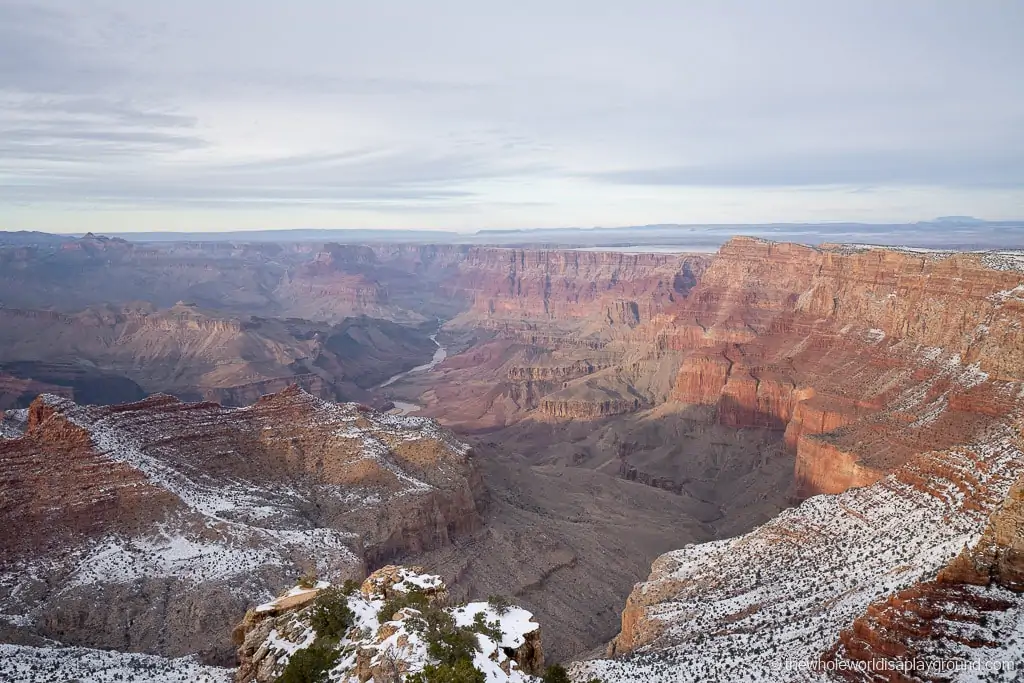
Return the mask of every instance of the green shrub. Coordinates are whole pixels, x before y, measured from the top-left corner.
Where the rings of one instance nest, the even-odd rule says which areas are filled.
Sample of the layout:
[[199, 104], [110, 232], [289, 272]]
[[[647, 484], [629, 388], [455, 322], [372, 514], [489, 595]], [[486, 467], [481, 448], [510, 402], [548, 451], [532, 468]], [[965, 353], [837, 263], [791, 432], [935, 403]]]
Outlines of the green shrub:
[[511, 598], [501, 595], [491, 595], [487, 601], [490, 607], [499, 615], [504, 615], [512, 606]]
[[478, 643], [476, 635], [470, 630], [462, 628], [453, 628], [452, 630], [427, 632], [426, 637], [428, 655], [434, 660], [442, 664], [454, 666], [461, 660], [471, 661], [474, 655], [478, 650]]
[[297, 583], [299, 587], [306, 590], [311, 589], [315, 587], [318, 580], [314, 574], [304, 574], [298, 578]]
[[484, 674], [473, 666], [471, 660], [463, 659], [452, 664], [428, 665], [420, 672], [407, 677], [407, 683], [486, 683], [486, 678]]
[[389, 621], [398, 611], [406, 607], [410, 607], [423, 611], [428, 606], [429, 602], [427, 596], [421, 591], [412, 590], [406, 593], [397, 593], [385, 602], [379, 613], [379, 618], [381, 622]]
[[570, 683], [570, 680], [566, 671], [561, 665], [555, 664], [547, 668], [542, 677], [543, 683]]
[[316, 642], [309, 647], [297, 651], [291, 656], [283, 673], [277, 678], [275, 683], [326, 683], [328, 679], [328, 672], [336, 663], [339, 655], [337, 651], [328, 644]]
[[354, 616], [348, 605], [347, 597], [341, 588], [331, 587], [320, 591], [314, 600], [311, 613], [310, 622], [319, 637], [333, 641], [340, 640], [353, 622]]
[[485, 619], [484, 613], [480, 612], [475, 615], [472, 630], [488, 637], [496, 643], [500, 643], [503, 637], [503, 633], [500, 627], [500, 622], [496, 620], [488, 623]]

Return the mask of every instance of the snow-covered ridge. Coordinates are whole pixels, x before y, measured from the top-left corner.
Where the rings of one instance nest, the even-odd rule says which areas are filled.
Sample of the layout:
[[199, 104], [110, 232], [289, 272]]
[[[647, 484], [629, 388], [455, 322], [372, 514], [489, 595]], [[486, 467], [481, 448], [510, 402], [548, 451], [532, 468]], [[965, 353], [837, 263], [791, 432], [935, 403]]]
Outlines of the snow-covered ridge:
[[47, 648], [0, 644], [0, 679], [8, 683], [53, 683], [59, 681], [80, 681], [84, 683], [232, 683], [234, 670], [203, 665], [193, 657], [170, 659], [151, 655], [80, 648]]
[[[155, 485], [174, 494], [184, 503], [185, 513], [139, 537], [108, 536], [68, 551], [66, 559], [74, 561], [69, 586], [128, 581], [140, 576], [180, 578], [193, 583], [245, 574], [265, 565], [287, 565], [290, 557], [325, 558], [325, 564], [359, 566], [358, 535], [354, 530], [312, 527], [305, 514], [310, 492], [301, 482], [253, 481], [209, 472], [205, 459], [245, 460], [235, 450], [246, 438], [256, 442], [292, 439], [296, 429], [308, 428], [342, 442], [354, 441], [357, 452], [346, 457], [376, 460], [396, 477], [403, 490], [378, 490], [357, 485], [339, 486], [319, 485], [318, 496], [332, 495], [340, 506], [355, 509], [379, 504], [391, 496], [429, 491], [434, 487], [406, 472], [391, 454], [392, 446], [422, 440], [434, 440], [461, 462], [469, 448], [430, 419], [382, 414], [354, 403], [334, 404], [299, 391], [270, 398], [291, 410], [283, 426], [261, 405], [232, 409], [210, 404], [182, 404], [169, 398], [148, 399], [137, 408], [82, 406], [56, 395], [42, 395], [41, 401], [76, 426], [88, 432], [98, 452], [141, 471]], [[198, 435], [209, 436], [200, 449], [189, 446]], [[9, 418], [23, 424], [28, 411], [19, 411]]]
[[656, 561], [649, 581], [639, 585], [626, 605], [646, 635], [624, 633], [619, 642], [620, 650], [629, 649], [631, 636], [649, 643], [625, 658], [580, 663], [575, 670], [581, 680], [594, 675], [609, 683], [645, 680], [653, 683], [688, 680], [782, 681], [795, 680], [826, 680], [824, 675], [806, 671], [780, 673], [779, 662], [805, 663], [817, 660], [870, 602], [933, 576], [966, 546], [976, 541], [989, 515], [1024, 471], [1024, 458], [1012, 430], [1004, 427], [989, 434], [984, 440], [954, 451], [926, 454], [876, 484], [834, 496], [815, 496], [744, 536], [671, 551]]
[[[298, 427], [325, 432], [339, 440], [352, 441], [363, 459], [374, 460], [394, 475], [410, 493], [428, 491], [433, 487], [407, 471], [391, 455], [392, 450], [403, 443], [430, 439], [444, 445], [456, 459], [464, 457], [470, 448], [430, 419], [390, 415], [371, 410], [354, 403], [334, 404], [298, 390], [285, 399], [299, 414], [290, 416], [287, 424], [276, 424], [261, 418], [266, 409], [259, 404], [240, 409], [198, 404], [188, 406], [187, 420], [182, 419], [178, 403], [170, 409], [120, 410], [81, 405], [57, 396], [43, 395], [42, 400], [74, 424], [88, 431], [96, 447], [112, 460], [125, 463], [141, 471], [155, 484], [175, 494], [191, 509], [219, 521], [259, 522], [261, 517], [269, 517], [300, 494], [288, 487], [276, 486], [272, 497], [263, 487], [240, 480], [226, 482], [220, 478], [214, 479], [188, 461], [182, 462], [183, 449], [177, 439], [189, 439], [207, 429], [218, 439], [227, 423], [244, 437], [266, 441]], [[220, 455], [240, 457], [233, 449], [237, 444], [225, 438]]]

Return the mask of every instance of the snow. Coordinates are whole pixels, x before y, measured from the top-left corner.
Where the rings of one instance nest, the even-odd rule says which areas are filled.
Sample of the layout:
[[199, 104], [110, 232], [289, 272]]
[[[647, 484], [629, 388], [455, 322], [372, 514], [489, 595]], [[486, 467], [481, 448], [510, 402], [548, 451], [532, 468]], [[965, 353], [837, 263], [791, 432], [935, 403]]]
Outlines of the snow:
[[882, 250], [921, 255], [927, 258], [935, 260], [947, 258], [958, 253], [979, 255], [983, 266], [995, 270], [1024, 272], [1024, 251], [1016, 250], [970, 250], [964, 251], [945, 249], [933, 249], [916, 247], [861, 244], [844, 244], [835, 246], [835, 250], [841, 253], [852, 253], [873, 250]]
[[995, 270], [1024, 272], [1024, 251], [993, 251], [986, 252], [982, 258], [982, 263], [987, 267]]
[[[250, 574], [263, 566], [291, 566], [295, 558], [313, 559], [318, 571], [361, 564], [360, 538], [353, 532], [332, 528], [310, 528], [305, 510], [310, 507], [309, 492], [284, 483], [266, 484], [212, 476], [188, 462], [189, 453], [178, 442], [206, 423], [217, 424], [238, 414], [237, 429], [257, 431], [262, 439], [274, 439], [274, 429], [252, 418], [255, 407], [232, 409], [191, 405], [187, 421], [181, 421], [178, 411], [114, 411], [101, 407], [81, 406], [59, 396], [43, 395], [41, 400], [90, 433], [96, 448], [110, 459], [139, 469], [153, 484], [176, 495], [187, 509], [135, 538], [112, 534], [70, 551], [57, 560], [67, 565], [68, 587], [107, 582], [130, 582], [142, 576], [179, 578], [194, 583]], [[430, 419], [389, 416], [364, 409], [356, 403], [334, 404], [303, 393], [294, 399], [305, 406], [304, 416], [312, 424], [358, 440], [361, 457], [374, 459], [405, 488], [396, 492], [355, 486], [327, 487], [315, 495], [330, 495], [350, 510], [383, 504], [389, 496], [430, 492], [433, 487], [403, 471], [390, 451], [395, 445], [421, 439], [433, 439], [461, 458], [469, 448]], [[27, 411], [5, 413], [4, 425], [27, 418]], [[24, 574], [29, 568], [23, 565], [16, 569]]]
[[280, 606], [283, 600], [300, 596], [309, 595], [313, 595], [326, 588], [330, 587], [331, 583], [324, 581], [317, 581], [313, 587], [309, 588], [304, 588], [300, 586], [296, 586], [277, 598], [269, 602], [260, 605], [255, 608], [255, 613], [269, 612], [277, 610]]
[[[348, 596], [348, 604], [354, 615], [352, 627], [337, 645], [341, 657], [328, 676], [331, 683], [357, 683], [356, 658], [358, 651], [369, 657], [369, 665], [374, 666], [391, 659], [403, 661], [409, 672], [418, 672], [431, 662], [418, 620], [419, 611], [407, 607], [400, 613], [401, 619], [387, 621], [380, 611], [384, 604], [382, 586], [375, 585], [368, 596], [357, 590]], [[511, 606], [499, 615], [487, 602], [474, 602], [463, 606], [446, 608], [459, 626], [471, 627], [477, 614], [482, 614], [489, 625], [496, 621], [503, 635], [497, 640], [477, 632], [478, 651], [474, 654], [473, 665], [485, 675], [486, 683], [539, 683], [539, 679], [520, 671], [515, 661], [510, 659], [504, 648], [519, 648], [526, 642], [526, 636], [539, 628], [531, 613], [519, 607]], [[265, 643], [269, 652], [275, 655], [275, 671], [283, 670], [292, 654], [314, 642], [315, 634], [308, 622], [309, 608], [305, 607], [291, 613], [278, 616]], [[400, 591], [420, 586], [428, 595], [444, 591], [445, 587], [439, 577], [402, 567], [398, 573], [398, 582], [391, 584], [390, 589]]]
[[218, 542], [204, 542], [175, 534], [162, 534], [151, 537], [133, 538], [109, 537], [90, 550], [78, 563], [66, 585], [72, 587], [98, 583], [128, 583], [140, 577], [175, 577], [194, 583], [253, 572], [266, 564], [281, 564], [281, 558], [271, 550], [237, 546], [226, 540]]
[[84, 648], [46, 648], [0, 644], [0, 679], [8, 683], [54, 683], [58, 681], [79, 681], [87, 683], [230, 683], [234, 680], [234, 670], [203, 665], [193, 657], [172, 659], [151, 655], [106, 651]]
[[[616, 660], [595, 660], [574, 665], [573, 671], [582, 681], [594, 675], [609, 683], [643, 680], [658, 683], [692, 680], [778, 681], [772, 670], [780, 662], [812, 662], [835, 643], [840, 630], [847, 627], [873, 601], [932, 576], [967, 545], [975, 543], [988, 516], [976, 504], [980, 500], [993, 509], [1024, 470], [1024, 457], [1010, 428], [1001, 428], [967, 447], [928, 454], [876, 484], [834, 496], [815, 496], [744, 536], [693, 546], [665, 554], [655, 562], [651, 580], [639, 586], [638, 593], [659, 596], [645, 609], [648, 621], [662, 624], [662, 634], [638, 652]], [[825, 680], [811, 671], [802, 680]]]
[[[90, 433], [97, 450], [112, 460], [137, 468], [151, 483], [177, 496], [182, 504], [173, 506], [160, 521], [132, 534], [109, 533], [53, 553], [10, 562], [0, 569], [0, 624], [32, 629], [49, 604], [69, 594], [88, 595], [110, 584], [130, 585], [143, 579], [173, 578], [200, 591], [204, 585], [222, 586], [250, 604], [269, 604], [278, 577], [308, 570], [320, 576], [353, 576], [363, 570], [363, 542], [356, 521], [352, 529], [314, 526], [308, 511], [329, 497], [331, 506], [343, 514], [333, 515], [332, 524], [346, 524], [343, 510], [359, 511], [358, 524], [396, 496], [432, 491], [433, 487], [402, 470], [391, 449], [421, 439], [432, 439], [452, 454], [463, 458], [470, 448], [429, 419], [385, 416], [352, 403], [335, 404], [304, 394], [295, 399], [306, 404], [298, 416], [327, 435], [346, 430], [359, 433], [360, 445], [352, 457], [372, 457], [396, 475], [397, 487], [318, 485], [318, 489], [301, 480], [267, 483], [211, 475], [182, 442], [199, 430], [216, 435], [224, 433], [223, 422], [227, 418], [244, 438], [290, 439], [277, 431], [295, 426], [270, 424], [252, 408], [187, 407], [188, 415], [183, 421], [180, 409], [136, 411], [77, 405], [60, 397], [45, 394], [41, 400]], [[411, 587], [425, 588], [441, 579], [410, 574]], [[226, 437], [214, 457], [232, 457], [234, 441]], [[27, 410], [4, 414], [3, 425], [25, 421]], [[207, 431], [206, 424], [220, 425]]]
[[402, 581], [394, 585], [392, 589], [402, 592], [408, 592], [411, 590], [436, 590], [442, 588], [444, 585], [440, 576], [427, 574], [422, 574], [403, 568], [400, 573]]
[[0, 440], [19, 438], [23, 433], [28, 421], [28, 409], [16, 409], [0, 413]]
[[880, 329], [875, 328], [867, 330], [865, 335], [869, 343], [873, 343], [875, 344], [879, 343], [884, 339], [886, 335], [884, 331]]
[[533, 618], [533, 614], [519, 607], [510, 606], [505, 612], [499, 613], [486, 602], [473, 602], [454, 610], [453, 615], [458, 626], [471, 626], [478, 614], [482, 614], [486, 623], [498, 622], [501, 631], [503, 635], [501, 640], [496, 644], [500, 647], [518, 648], [526, 642], [526, 635], [537, 630], [540, 626]]
[[994, 293], [988, 297], [989, 300], [998, 303], [1003, 304], [1009, 301], [1024, 302], [1024, 284], [1020, 284], [1012, 289], [999, 291]]

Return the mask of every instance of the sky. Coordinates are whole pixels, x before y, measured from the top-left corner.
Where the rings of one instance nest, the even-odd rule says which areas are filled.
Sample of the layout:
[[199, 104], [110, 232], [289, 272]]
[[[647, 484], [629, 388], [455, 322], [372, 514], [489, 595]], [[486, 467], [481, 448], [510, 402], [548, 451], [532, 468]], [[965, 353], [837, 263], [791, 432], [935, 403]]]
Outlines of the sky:
[[848, 221], [910, 222], [949, 214], [995, 219], [1024, 219], [1024, 4], [1018, 0], [746, 0], [522, 0], [515, 2], [388, 0], [174, 0], [0, 0], [0, 229], [119, 232], [315, 228], [486, 229], [650, 224]]

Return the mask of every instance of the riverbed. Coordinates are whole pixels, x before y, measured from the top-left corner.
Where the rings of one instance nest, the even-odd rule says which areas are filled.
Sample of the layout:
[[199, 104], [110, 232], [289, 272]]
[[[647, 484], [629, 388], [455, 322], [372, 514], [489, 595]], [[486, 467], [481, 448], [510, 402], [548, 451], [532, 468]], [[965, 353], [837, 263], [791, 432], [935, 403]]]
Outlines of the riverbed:
[[[429, 336], [437, 347], [432, 358], [428, 363], [417, 366], [409, 370], [394, 375], [373, 389], [382, 389], [408, 376], [431, 371], [435, 367], [447, 358], [447, 348], [440, 344], [437, 339], [438, 334], [436, 333]], [[422, 409], [420, 405], [403, 401], [392, 401], [394, 408], [387, 412], [392, 414], [407, 415]]]

